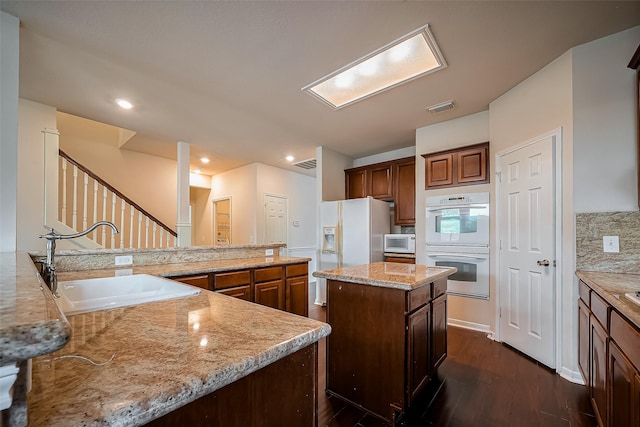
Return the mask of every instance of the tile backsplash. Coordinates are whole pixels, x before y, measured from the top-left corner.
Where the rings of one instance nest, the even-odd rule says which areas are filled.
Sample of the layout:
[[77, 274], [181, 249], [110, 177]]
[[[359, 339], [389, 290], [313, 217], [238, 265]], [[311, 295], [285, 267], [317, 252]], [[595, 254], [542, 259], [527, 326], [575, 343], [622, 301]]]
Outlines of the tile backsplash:
[[[576, 269], [587, 271], [596, 271], [640, 274], [640, 212], [634, 211], [632, 212], [612, 212], [584, 213], [576, 214]], [[603, 236], [619, 236], [620, 253], [604, 253], [603, 248]]]

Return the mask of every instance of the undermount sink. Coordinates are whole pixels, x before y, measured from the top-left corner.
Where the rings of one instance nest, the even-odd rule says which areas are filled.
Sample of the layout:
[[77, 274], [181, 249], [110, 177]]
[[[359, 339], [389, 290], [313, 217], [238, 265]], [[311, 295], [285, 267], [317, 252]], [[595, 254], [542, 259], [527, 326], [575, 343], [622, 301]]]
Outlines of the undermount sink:
[[188, 296], [199, 294], [201, 289], [165, 278], [144, 274], [131, 275], [58, 282], [58, 296], [55, 300], [59, 308], [67, 315], [128, 306]]

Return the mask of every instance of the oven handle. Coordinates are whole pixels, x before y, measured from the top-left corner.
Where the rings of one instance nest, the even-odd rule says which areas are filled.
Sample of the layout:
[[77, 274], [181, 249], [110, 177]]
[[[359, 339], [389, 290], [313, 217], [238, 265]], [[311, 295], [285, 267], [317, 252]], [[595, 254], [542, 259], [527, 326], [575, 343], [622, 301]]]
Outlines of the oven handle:
[[484, 205], [451, 205], [453, 206], [442, 207], [438, 208], [428, 209], [428, 212], [436, 212], [440, 211], [445, 210], [460, 208], [464, 208], [483, 209], [487, 209], [488, 207]]
[[460, 258], [466, 258], [473, 259], [484, 260], [488, 259], [488, 256], [475, 256], [471, 255], [459, 254], [449, 253], [451, 254], [427, 254], [428, 257], [437, 258], [442, 258], [446, 257], [449, 258], [453, 257]]

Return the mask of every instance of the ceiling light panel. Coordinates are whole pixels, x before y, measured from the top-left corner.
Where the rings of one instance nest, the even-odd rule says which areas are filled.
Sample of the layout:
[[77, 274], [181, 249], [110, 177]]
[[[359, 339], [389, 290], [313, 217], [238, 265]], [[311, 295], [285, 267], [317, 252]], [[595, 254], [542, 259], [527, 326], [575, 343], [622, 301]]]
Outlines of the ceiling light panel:
[[443, 68], [447, 66], [427, 24], [342, 68], [302, 88], [302, 89], [335, 109], [339, 109], [363, 99]]

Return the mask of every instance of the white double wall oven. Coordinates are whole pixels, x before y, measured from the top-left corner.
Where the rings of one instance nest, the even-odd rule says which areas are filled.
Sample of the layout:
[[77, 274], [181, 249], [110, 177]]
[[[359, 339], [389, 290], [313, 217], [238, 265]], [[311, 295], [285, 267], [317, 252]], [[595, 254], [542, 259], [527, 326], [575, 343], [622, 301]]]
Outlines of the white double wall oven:
[[489, 299], [489, 272], [490, 268], [489, 251], [489, 192], [483, 193], [471, 193], [432, 197], [426, 199], [426, 254], [427, 266], [438, 266], [455, 267], [458, 271], [449, 277], [448, 284], [448, 294], [481, 299]]

